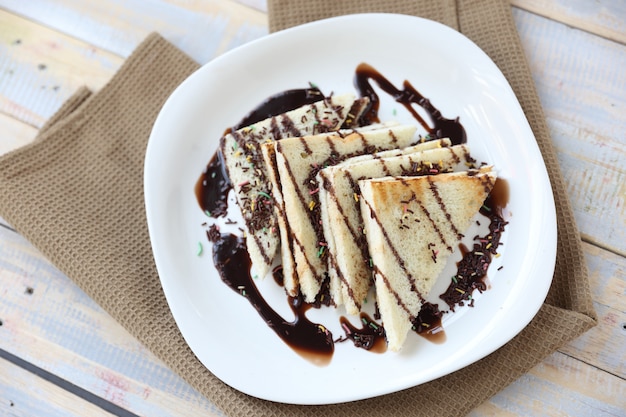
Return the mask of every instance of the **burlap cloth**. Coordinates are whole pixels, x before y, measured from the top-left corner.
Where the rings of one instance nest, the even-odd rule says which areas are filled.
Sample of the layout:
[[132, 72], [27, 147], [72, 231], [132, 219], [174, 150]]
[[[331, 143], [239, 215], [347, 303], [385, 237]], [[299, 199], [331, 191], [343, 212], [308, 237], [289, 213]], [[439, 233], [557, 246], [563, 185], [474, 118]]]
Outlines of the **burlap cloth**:
[[543, 114], [516, 31], [508, 2], [499, 0], [425, 0], [407, 1], [354, 0], [343, 2], [332, 0], [269, 0], [269, 23], [271, 30], [278, 30], [304, 22], [346, 13], [382, 11], [417, 15], [439, 21], [459, 30], [479, 45], [498, 65], [510, 82], [530, 122], [550, 172], [558, 215], [558, 253], [553, 284], [545, 303], [531, 324], [509, 343], [488, 357], [460, 371], [421, 386], [378, 398], [347, 404], [313, 407], [277, 404], [249, 397], [223, 384], [200, 364], [182, 338], [168, 308], [153, 261], [145, 218], [142, 176], [146, 145], [153, 122], [165, 99], [183, 79], [199, 66], [155, 33], [142, 43], [109, 83], [97, 95], [83, 89], [72, 97], [41, 131], [35, 142], [0, 158], [0, 214], [51, 261], [157, 356], [228, 415], [447, 416], [464, 415], [525, 373], [555, 350], [593, 326], [595, 320], [580, 240]]

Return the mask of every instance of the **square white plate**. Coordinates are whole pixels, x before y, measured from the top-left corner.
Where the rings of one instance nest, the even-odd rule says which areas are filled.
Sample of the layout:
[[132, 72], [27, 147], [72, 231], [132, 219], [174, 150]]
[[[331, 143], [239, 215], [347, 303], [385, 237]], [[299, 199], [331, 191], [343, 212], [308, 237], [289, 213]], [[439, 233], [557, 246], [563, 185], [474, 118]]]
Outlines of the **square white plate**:
[[[165, 103], [155, 123], [147, 149], [145, 164], [145, 195], [148, 224], [155, 261], [169, 306], [184, 338], [200, 361], [222, 381], [252, 396], [275, 401], [298, 404], [328, 404], [372, 397], [424, 383], [469, 365], [499, 348], [525, 327], [543, 303], [553, 276], [556, 251], [556, 223], [554, 203], [546, 168], [532, 132], [520, 106], [506, 79], [485, 53], [463, 35], [436, 22], [410, 16], [386, 14], [365, 14], [340, 17], [316, 22], [279, 32], [245, 45], [209, 62], [183, 82]], [[270, 330], [250, 304], [221, 281], [213, 266], [210, 249], [200, 256], [196, 255], [198, 241], [209, 247], [202, 223], [208, 220], [196, 201], [193, 187], [218, 145], [221, 135], [266, 98], [284, 90], [307, 87], [311, 81], [328, 94], [354, 92], [353, 79], [356, 67], [363, 61], [371, 65], [398, 87], [407, 79], [448, 118], [459, 117], [466, 130], [473, 158], [495, 165], [499, 177], [507, 180], [511, 195], [505, 214], [508, 223], [499, 256], [489, 269], [490, 290], [477, 296], [474, 308], [465, 307], [443, 316], [447, 342], [438, 345], [412, 334], [401, 353], [375, 354], [355, 347], [349, 342], [336, 344], [334, 356], [329, 366], [319, 367], [301, 358]], [[292, 320], [283, 290], [269, 278], [257, 282], [266, 299], [288, 320]], [[337, 318], [345, 312], [341, 309], [325, 308], [307, 313], [311, 319], [328, 327], [336, 338], [343, 335]], [[380, 119], [416, 123], [398, 104], [381, 93]], [[457, 253], [448, 266], [459, 260]]]

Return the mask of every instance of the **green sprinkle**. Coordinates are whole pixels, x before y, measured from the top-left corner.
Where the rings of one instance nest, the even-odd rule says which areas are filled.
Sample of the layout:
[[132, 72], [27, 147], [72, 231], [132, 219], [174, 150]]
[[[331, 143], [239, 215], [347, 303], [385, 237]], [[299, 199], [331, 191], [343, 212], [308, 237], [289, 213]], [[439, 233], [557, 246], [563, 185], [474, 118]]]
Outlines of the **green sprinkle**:
[[211, 178], [215, 178], [216, 174], [217, 173], [213, 172], [211, 174]]
[[196, 254], [197, 256], [201, 256], [203, 252], [203, 246], [201, 242], [198, 242], [197, 245], [197, 249]]
[[233, 144], [233, 150], [237, 150], [238, 146], [238, 142], [236, 141], [234, 141]]
[[377, 323], [371, 322], [370, 321], [369, 326], [375, 330], [378, 330], [378, 325], [375, 324]]
[[317, 256], [319, 259], [322, 255], [324, 251], [325, 246], [320, 246], [319, 250], [318, 251]]
[[457, 284], [458, 282], [456, 276], [452, 276], [452, 278], [451, 278], [454, 283]]
[[483, 205], [482, 207], [483, 209], [489, 211], [490, 213], [491, 209], [491, 208], [486, 205]]
[[363, 303], [366, 304], [367, 304], [368, 300], [367, 302], [367, 298], [364, 298]]
[[261, 191], [260, 192], [259, 190], [258, 195], [260, 195], [268, 199], [271, 199], [271, 197], [268, 193]]
[[396, 116], [397, 114], [397, 110], [394, 108], [392, 111], [393, 116]]
[[253, 279], [256, 279], [254, 280], [258, 279], [258, 274], [255, 274], [253, 277]]
[[366, 318], [361, 318], [361, 322], [362, 321], [364, 325], [367, 325], [368, 323]]
[[206, 210], [203, 212], [209, 217], [211, 217], [211, 215], [210, 211]]
[[370, 256], [369, 261], [369, 266], [372, 267], [373, 267], [373, 260]]

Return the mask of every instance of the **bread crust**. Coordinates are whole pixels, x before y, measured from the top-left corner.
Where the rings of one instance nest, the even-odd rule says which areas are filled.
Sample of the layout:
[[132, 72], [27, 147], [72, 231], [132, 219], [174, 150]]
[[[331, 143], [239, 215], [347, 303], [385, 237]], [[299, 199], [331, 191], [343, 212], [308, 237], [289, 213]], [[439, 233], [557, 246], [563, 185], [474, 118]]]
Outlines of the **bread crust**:
[[489, 166], [478, 170], [419, 177], [391, 177], [359, 181], [362, 197], [360, 203], [370, 255], [373, 260], [377, 300], [386, 334], [389, 350], [399, 351], [427, 295], [445, 266], [447, 260], [459, 243], [474, 216], [479, 210], [495, 183], [496, 174]]

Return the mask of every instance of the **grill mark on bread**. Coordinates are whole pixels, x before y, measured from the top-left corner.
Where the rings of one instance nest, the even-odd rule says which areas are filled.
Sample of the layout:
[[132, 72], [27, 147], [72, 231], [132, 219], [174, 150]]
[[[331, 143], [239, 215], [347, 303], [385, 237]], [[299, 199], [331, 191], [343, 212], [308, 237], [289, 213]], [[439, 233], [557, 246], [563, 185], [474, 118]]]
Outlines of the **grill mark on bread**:
[[455, 164], [459, 164], [461, 161], [461, 160], [453, 148], [449, 147], [446, 149], [449, 149], [451, 155]]
[[391, 141], [394, 145], [397, 144], [398, 140], [395, 134], [390, 130], [389, 129], [389, 134], [391, 138]]
[[[305, 199], [301, 192], [300, 188], [296, 182], [296, 180], [288, 160], [285, 160], [285, 167], [289, 176], [289, 180], [293, 185], [295, 189], [298, 199], [303, 208], [307, 211], [308, 207]], [[278, 153], [279, 152], [282, 152], [282, 146], [280, 141], [276, 143]], [[310, 148], [308, 152], [311, 152]]]
[[[330, 139], [332, 138], [327, 136], [326, 138], [326, 142], [330, 149], [330, 153], [331, 157], [334, 155], [338, 154], [337, 153], [335, 146], [332, 139]], [[361, 137], [363, 136], [359, 134]]]
[[[291, 239], [293, 243], [293, 244], [297, 245], [299, 249], [302, 254], [307, 266], [314, 276], [315, 280], [320, 284], [322, 283], [322, 279], [323, 277], [318, 274], [308, 258], [306, 251], [302, 243], [296, 236], [292, 235], [291, 234]], [[292, 250], [292, 253], [295, 254], [295, 251]], [[292, 244], [292, 248], [293, 250], [293, 246]]]
[[[336, 191], [324, 173], [321, 171], [322, 184], [330, 197], [334, 202], [341, 216], [353, 239], [353, 241], [358, 243], [359, 248], [360, 248], [365, 259], [367, 258], [367, 246], [364, 247], [358, 234], [349, 222], [342, 205], [341, 205], [336, 196]], [[346, 289], [349, 297], [355, 304], [360, 311], [361, 308], [361, 302], [355, 298], [353, 289], [345, 277], [338, 265], [334, 254], [329, 252], [329, 259], [340, 280]], [[347, 175], [352, 185], [353, 183], [352, 177], [349, 173], [344, 171], [344, 174]]]
[[[310, 220], [310, 215], [306, 201], [304, 197], [301, 192], [301, 190], [297, 183], [289, 162], [290, 161], [285, 160], [285, 167], [289, 176], [289, 181], [293, 184], [299, 201], [304, 210], [309, 214], [309, 218]], [[290, 233], [291, 239], [293, 242], [297, 244], [306, 262], [308, 267], [312, 272], [317, 282], [321, 284], [321, 277], [313, 266], [308, 258], [304, 247], [297, 237]], [[283, 148], [280, 141], [276, 143], [277, 148], [277, 152], [281, 152]], [[307, 147], [310, 155], [311, 150]], [[301, 141], [303, 140], [301, 137]]]
[[491, 177], [487, 175], [486, 175], [481, 178], [481, 183], [486, 193], [489, 194], [491, 191], [494, 185], [491, 180]]
[[270, 124], [271, 134], [274, 139], [274, 140], [278, 140], [282, 138], [282, 134], [276, 117], [272, 117], [271, 120]]
[[[421, 300], [425, 300], [422, 295], [417, 288], [416, 284], [416, 280], [407, 268], [404, 260], [400, 256], [396, 248], [388, 235], [387, 230], [383, 227], [382, 222], [378, 218], [372, 207], [366, 199], [364, 201], [369, 210], [371, 218], [376, 222], [382, 233], [385, 240], [398, 264], [408, 279], [411, 287], [411, 291], [416, 293]], [[373, 268], [377, 269], [376, 267]]]
[[[275, 204], [275, 213], [283, 220], [282, 224], [284, 228], [284, 232], [289, 236], [291, 235], [289, 224], [286, 218], [286, 209], [285, 202], [284, 198], [281, 198], [280, 204]], [[271, 156], [270, 155], [269, 161], [272, 166], [273, 172], [278, 173], [278, 167], [275, 155], [275, 148], [272, 147], [269, 152]], [[296, 282], [296, 278], [295, 269], [291, 268], [290, 277], [284, 276], [283, 281], [286, 282]], [[289, 248], [289, 253], [293, 255], [293, 244], [292, 239], [289, 239], [288, 242], [281, 242], [281, 244], [287, 244]], [[277, 193], [282, 193], [282, 190], [276, 190]], [[277, 186], [281, 185], [279, 181], [277, 181]], [[285, 269], [283, 269], [283, 274], [285, 273]], [[294, 296], [298, 294], [289, 294]], [[296, 289], [298, 288], [296, 284]]]
[[426, 178], [430, 189], [434, 197], [438, 203], [441, 210], [444, 214], [449, 223], [450, 226], [453, 232], [457, 237], [457, 239], [462, 239], [463, 235], [461, 234], [456, 226], [452, 220], [452, 218], [446, 207], [445, 203], [441, 197], [437, 185], [433, 181], [431, 177], [427, 176]]
[[350, 299], [353, 301], [359, 310], [361, 309], [361, 303], [355, 298], [353, 289], [348, 282], [338, 266], [336, 259], [333, 253], [329, 253], [329, 261], [333, 267], [336, 272], [339, 279], [344, 286]]
[[[358, 245], [361, 251], [362, 256], [365, 261], [369, 258], [369, 253], [366, 240], [362, 239], [362, 235], [360, 235], [358, 230], [354, 230], [343, 210], [343, 208], [337, 200], [337, 207], [339, 207], [342, 217], [354, 240]], [[354, 195], [360, 196], [360, 190], [357, 182], [349, 171], [343, 169], [344, 176], [348, 179], [351, 188], [354, 194]]]
[[468, 166], [472, 166], [475, 161], [476, 160], [472, 158], [469, 152], [469, 150], [467, 146], [463, 146], [464, 158], [464, 159], [468, 165]]
[[255, 243], [259, 250], [263, 259], [267, 264], [271, 264], [271, 260], [269, 256], [265, 247], [263, 247], [262, 242], [258, 234], [254, 233], [249, 233], [248, 236], [252, 235], [254, 239]]
[[291, 118], [287, 116], [283, 116], [281, 119], [281, 123], [285, 132], [287, 132], [287, 136], [293, 136], [297, 137], [302, 135], [301, 131], [298, 129]]
[[[435, 231], [438, 235], [440, 239], [442, 244], [446, 245], [446, 247], [449, 252], [453, 252], [452, 248], [445, 239], [442, 232], [436, 224], [429, 211], [424, 205], [421, 200], [418, 199], [416, 195], [412, 191], [410, 201], [416, 201], [422, 211], [426, 216]], [[408, 187], [408, 185], [405, 180], [402, 180], [402, 184]]]
[[[411, 322], [413, 322], [416, 318], [410, 311], [400, 296], [398, 292], [393, 289], [387, 277], [383, 274], [381, 270], [374, 265], [374, 273], [382, 279], [386, 287], [394, 297], [397, 303], [408, 315]], [[417, 292], [421, 302], [424, 303], [423, 297]]]
[[[305, 137], [300, 137], [300, 139], [299, 139], [301, 144], [304, 149], [304, 151], [307, 155], [311, 155], [312, 153], [312, 151], [306, 142], [304, 138]], [[291, 174], [291, 175], [293, 179], [293, 174]], [[294, 183], [295, 185], [295, 181], [294, 179]]]
[[238, 145], [239, 150], [240, 149], [243, 149], [245, 152], [245, 146], [246, 140], [242, 134], [238, 131], [233, 131], [231, 134], [232, 136], [235, 140]]

